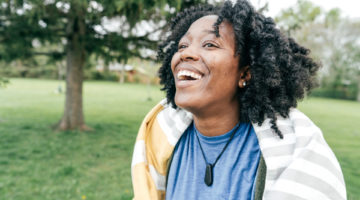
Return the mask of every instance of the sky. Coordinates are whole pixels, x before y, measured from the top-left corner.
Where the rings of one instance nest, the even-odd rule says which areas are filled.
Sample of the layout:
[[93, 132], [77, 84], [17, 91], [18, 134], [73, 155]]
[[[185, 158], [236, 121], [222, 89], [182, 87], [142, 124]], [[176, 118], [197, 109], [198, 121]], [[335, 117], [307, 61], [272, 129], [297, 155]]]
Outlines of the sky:
[[[323, 9], [327, 11], [333, 8], [338, 8], [341, 10], [342, 16], [351, 18], [355, 18], [360, 19], [360, 10], [359, 12], [360, 5], [360, 1], [358, 0], [311, 0], [311, 2], [323, 8]], [[291, 7], [296, 4], [297, 0], [251, 0], [249, 1], [257, 8], [260, 1], [260, 5], [265, 5], [263, 4], [267, 1], [269, 2], [269, 11], [265, 13], [263, 13], [267, 16], [274, 17], [283, 9], [287, 9], [285, 8]]]

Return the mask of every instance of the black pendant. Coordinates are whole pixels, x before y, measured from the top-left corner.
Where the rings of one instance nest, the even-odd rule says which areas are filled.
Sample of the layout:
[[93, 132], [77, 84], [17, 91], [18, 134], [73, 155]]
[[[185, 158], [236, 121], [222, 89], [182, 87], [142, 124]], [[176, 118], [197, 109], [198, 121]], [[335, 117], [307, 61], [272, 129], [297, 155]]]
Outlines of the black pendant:
[[207, 186], [211, 186], [213, 182], [213, 166], [211, 164], [207, 164], [206, 167], [205, 180], [204, 178], [205, 183]]

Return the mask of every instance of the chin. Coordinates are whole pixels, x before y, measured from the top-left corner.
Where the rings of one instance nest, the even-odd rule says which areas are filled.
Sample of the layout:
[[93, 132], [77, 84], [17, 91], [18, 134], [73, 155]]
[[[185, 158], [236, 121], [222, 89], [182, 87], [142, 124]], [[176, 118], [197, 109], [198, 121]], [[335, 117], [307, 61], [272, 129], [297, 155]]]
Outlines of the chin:
[[194, 98], [183, 96], [185, 95], [175, 95], [175, 104], [179, 107], [183, 109], [187, 110], [191, 112], [192, 108], [196, 107], [196, 104], [198, 104], [198, 101], [194, 100]]

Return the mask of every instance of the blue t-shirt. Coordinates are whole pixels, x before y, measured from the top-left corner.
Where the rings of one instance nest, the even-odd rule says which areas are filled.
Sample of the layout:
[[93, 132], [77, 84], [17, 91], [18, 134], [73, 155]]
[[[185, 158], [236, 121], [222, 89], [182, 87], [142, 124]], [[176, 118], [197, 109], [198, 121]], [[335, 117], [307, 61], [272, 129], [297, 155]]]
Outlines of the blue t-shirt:
[[[229, 132], [219, 136], [209, 137], [203, 135], [197, 131], [195, 125], [192, 123], [184, 133], [175, 149], [168, 176], [168, 181], [166, 191], [166, 200], [194, 200], [198, 199], [213, 200], [219, 200], [223, 199], [230, 200], [254, 200], [255, 183], [256, 173], [260, 157], [260, 151], [257, 138], [251, 124], [249, 123], [239, 123]], [[207, 186], [204, 181], [206, 165], [195, 134], [197, 134], [207, 160], [209, 163], [213, 164], [232, 134], [236, 129], [237, 126], [240, 126], [222, 156], [221, 156], [213, 169], [213, 185]]]

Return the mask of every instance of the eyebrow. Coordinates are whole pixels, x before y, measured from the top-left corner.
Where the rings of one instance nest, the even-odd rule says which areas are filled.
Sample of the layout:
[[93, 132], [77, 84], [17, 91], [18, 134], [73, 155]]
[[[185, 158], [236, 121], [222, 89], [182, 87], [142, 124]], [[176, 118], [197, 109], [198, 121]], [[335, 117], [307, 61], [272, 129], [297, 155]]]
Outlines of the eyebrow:
[[[215, 31], [213, 30], [205, 29], [207, 30], [203, 30], [202, 32], [215, 35], [216, 38], [221, 38], [222, 40], [221, 34], [220, 37], [216, 37]], [[187, 32], [184, 36], [188, 36], [190, 33], [191, 32]]]

